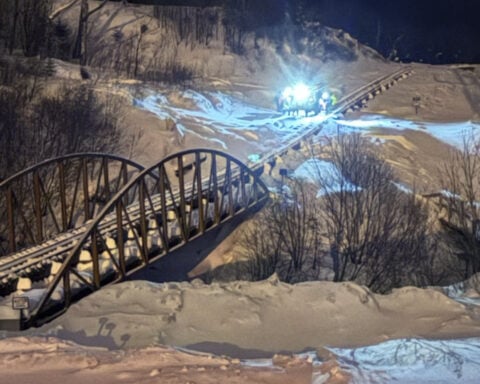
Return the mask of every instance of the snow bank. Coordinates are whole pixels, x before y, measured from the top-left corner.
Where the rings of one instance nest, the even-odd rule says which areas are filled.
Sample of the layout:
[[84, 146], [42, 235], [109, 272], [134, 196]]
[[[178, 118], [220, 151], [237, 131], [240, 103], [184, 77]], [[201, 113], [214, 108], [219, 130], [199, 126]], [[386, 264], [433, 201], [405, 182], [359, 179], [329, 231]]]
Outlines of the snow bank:
[[[437, 383], [475, 383], [480, 362], [480, 307], [474, 303], [463, 304], [448, 297], [438, 288], [424, 289], [406, 287], [385, 295], [374, 294], [364, 287], [351, 283], [313, 282], [288, 285], [273, 276], [265, 281], [204, 284], [200, 281], [156, 284], [143, 281], [131, 281], [107, 287], [72, 306], [66, 314], [41, 328], [22, 332], [23, 337], [0, 339], [0, 370], [6, 382], [27, 383], [50, 383], [53, 378], [80, 384], [94, 377], [97, 384], [125, 382], [146, 383], [175, 383], [193, 380], [198, 383], [324, 383], [337, 382], [354, 383], [399, 381], [403, 383], [430, 381]], [[162, 345], [174, 345], [188, 349], [175, 350]], [[292, 357], [291, 352], [314, 351]], [[274, 352], [283, 355], [272, 358]], [[192, 353], [192, 348], [203, 353]], [[469, 297], [475, 298], [470, 290]]]
[[206, 285], [197, 280], [191, 283], [176, 283], [156, 284], [137, 281], [124, 283], [105, 288], [71, 307], [66, 314], [34, 333], [53, 335], [87, 345], [105, 346], [110, 348], [143, 347], [159, 343], [193, 348], [223, 354], [256, 357], [284, 351], [297, 352], [320, 349], [325, 346], [346, 347], [362, 346], [393, 339], [417, 336], [422, 337], [447, 338], [480, 336], [480, 308], [470, 308], [449, 298], [437, 290], [408, 287], [397, 290], [388, 295], [373, 294], [367, 289], [352, 283], [312, 282], [291, 285], [280, 282], [274, 277], [262, 282], [240, 282]]

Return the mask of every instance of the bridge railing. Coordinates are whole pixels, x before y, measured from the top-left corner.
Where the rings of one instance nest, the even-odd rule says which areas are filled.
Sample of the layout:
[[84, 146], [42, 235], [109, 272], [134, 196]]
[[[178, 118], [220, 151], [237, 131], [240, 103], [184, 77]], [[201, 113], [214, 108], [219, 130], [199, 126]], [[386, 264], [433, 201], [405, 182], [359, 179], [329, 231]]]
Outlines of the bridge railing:
[[335, 109], [332, 113], [337, 113], [344, 112], [348, 109], [357, 105], [360, 107], [377, 94], [391, 87], [398, 81], [410, 75], [412, 71], [411, 66], [403, 67], [394, 72], [381, 77], [370, 83], [339, 99]]

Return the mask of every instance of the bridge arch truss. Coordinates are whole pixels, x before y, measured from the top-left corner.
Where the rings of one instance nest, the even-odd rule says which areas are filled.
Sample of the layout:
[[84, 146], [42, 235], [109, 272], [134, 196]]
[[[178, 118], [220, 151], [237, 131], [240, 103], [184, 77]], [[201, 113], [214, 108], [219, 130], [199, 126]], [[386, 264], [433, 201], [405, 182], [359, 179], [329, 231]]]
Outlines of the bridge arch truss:
[[58, 267], [52, 267], [44, 293], [30, 313], [27, 326], [38, 325], [63, 312], [74, 302], [106, 285], [121, 281], [127, 277], [164, 257], [168, 253], [201, 236], [206, 232], [228, 221], [239, 214], [258, 209], [269, 199], [268, 189], [254, 172], [241, 162], [229, 155], [216, 150], [204, 149], [193, 149], [171, 155], [140, 173], [117, 192], [89, 224], [73, 248], [57, 256]]
[[94, 218], [104, 205], [133, 177], [141, 172], [144, 167], [130, 160], [114, 155], [98, 153], [78, 153], [50, 159], [28, 168], [8, 178], [0, 183], [0, 257], [9, 254], [17, 252], [22, 249], [38, 245], [60, 234], [82, 225]]

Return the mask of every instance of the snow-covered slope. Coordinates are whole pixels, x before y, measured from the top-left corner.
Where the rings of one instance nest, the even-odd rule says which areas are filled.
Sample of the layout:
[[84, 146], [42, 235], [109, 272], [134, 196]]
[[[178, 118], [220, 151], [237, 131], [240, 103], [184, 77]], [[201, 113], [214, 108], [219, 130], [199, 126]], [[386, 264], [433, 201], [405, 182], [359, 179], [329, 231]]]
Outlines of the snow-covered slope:
[[[145, 282], [128, 282], [104, 289], [76, 304], [63, 316], [44, 327], [0, 340], [0, 381], [22, 383], [83, 382], [93, 380], [97, 383], [258, 383], [397, 382], [475, 383], [480, 362], [480, 313], [477, 290], [473, 289], [452, 300], [440, 288], [422, 289], [407, 287], [384, 296], [373, 294], [359, 285], [322, 282], [287, 285], [273, 280], [256, 283], [240, 282], [207, 286], [198, 281], [157, 285]], [[137, 137], [132, 154], [141, 163], [148, 165], [168, 154], [186, 148], [207, 146], [225, 150], [243, 160], [276, 147], [312, 124], [322, 123], [324, 116], [297, 118], [282, 116], [275, 112], [273, 97], [282, 86], [297, 79], [327, 86], [341, 96], [383, 75], [394, 71], [403, 64], [386, 62], [341, 32], [326, 29], [324, 34], [336, 48], [351, 58], [346, 61], [328, 51], [309, 34], [304, 46], [312, 55], [295, 55], [287, 44], [280, 53], [265, 41], [242, 57], [224, 51], [220, 44], [192, 49], [181, 44], [163, 47], [167, 55], [172, 54], [187, 63], [196, 63], [200, 78], [185, 88], [107, 80], [93, 69], [96, 87], [101, 90], [125, 95], [124, 121], [125, 137]], [[375, 140], [390, 159], [406, 185], [416, 185], [423, 192], [435, 192], [434, 170], [450, 145], [458, 141], [460, 131], [479, 129], [479, 67], [436, 67], [417, 64], [412, 76], [369, 102], [364, 110], [325, 122], [320, 135], [334, 135], [338, 130], [359, 131]], [[150, 47], [162, 32], [154, 27], [156, 22], [143, 8], [108, 4], [97, 17], [92, 34], [106, 38], [122, 25], [126, 32], [138, 29], [142, 22], [149, 22]], [[162, 344], [189, 347], [234, 356], [257, 357], [283, 351], [311, 353], [293, 358], [276, 358], [273, 363], [268, 359], [245, 362], [225, 357], [201, 356], [165, 348]], [[218, 248], [206, 262], [206, 268], [220, 264], [234, 244]], [[76, 79], [79, 69], [59, 62], [56, 78]], [[418, 109], [413, 104], [412, 97], [420, 97]]]

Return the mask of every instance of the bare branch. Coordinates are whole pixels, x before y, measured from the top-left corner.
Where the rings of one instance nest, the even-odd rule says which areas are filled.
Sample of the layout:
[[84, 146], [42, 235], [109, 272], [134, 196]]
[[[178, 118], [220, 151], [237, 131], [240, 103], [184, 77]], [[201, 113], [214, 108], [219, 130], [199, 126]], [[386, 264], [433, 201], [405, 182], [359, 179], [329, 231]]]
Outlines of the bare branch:
[[80, 0], [74, 0], [69, 3], [61, 7], [54, 11], [49, 15], [49, 19], [52, 20], [53, 20], [57, 17], [62, 13], [66, 11], [76, 4]]
[[86, 19], [96, 12], [98, 11], [105, 6], [108, 1], [109, 0], [103, 0], [102, 3], [95, 8], [88, 12], [87, 16], [86, 14]]

